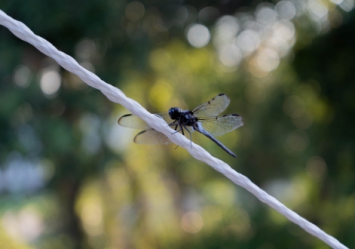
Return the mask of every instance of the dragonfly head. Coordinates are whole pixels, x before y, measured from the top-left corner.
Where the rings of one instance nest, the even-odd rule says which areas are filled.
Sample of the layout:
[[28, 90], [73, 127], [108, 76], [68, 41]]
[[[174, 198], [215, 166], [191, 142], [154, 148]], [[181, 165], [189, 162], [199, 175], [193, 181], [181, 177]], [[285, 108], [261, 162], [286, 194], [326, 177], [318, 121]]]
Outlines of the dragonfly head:
[[181, 109], [177, 107], [173, 107], [169, 109], [169, 112], [168, 112], [171, 119], [174, 120], [178, 119], [181, 115]]

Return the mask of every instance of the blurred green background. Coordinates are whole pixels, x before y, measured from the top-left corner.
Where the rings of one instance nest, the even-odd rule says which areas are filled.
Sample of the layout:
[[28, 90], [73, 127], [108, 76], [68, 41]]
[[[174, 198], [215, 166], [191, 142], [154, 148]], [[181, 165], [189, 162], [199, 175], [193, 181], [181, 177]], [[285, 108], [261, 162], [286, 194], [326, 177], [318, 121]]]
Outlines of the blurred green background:
[[[354, 0], [289, 0], [265, 2], [258, 1], [194, 0], [99, 1], [37, 0], [27, 1], [0, 1], [0, 9], [25, 24], [60, 50], [72, 56], [84, 67], [94, 72], [103, 80], [121, 89], [151, 112], [166, 112], [172, 106], [192, 108], [224, 91], [232, 101], [225, 113], [238, 113], [244, 118], [245, 126], [218, 139], [238, 155], [237, 160], [231, 157], [203, 135], [194, 134], [193, 140], [215, 156], [222, 159], [286, 205], [351, 248], [355, 248], [355, 76], [355, 21]], [[0, 25], [0, 248], [38, 248], [43, 249], [112, 248], [253, 248], [262, 249], [285, 248], [329, 248], [325, 243], [310, 235], [203, 163], [195, 160], [182, 148], [133, 144], [132, 138], [138, 131], [117, 126], [117, 119], [128, 112], [122, 106], [112, 103], [100, 92], [87, 86], [77, 77], [61, 68], [53, 61]]]

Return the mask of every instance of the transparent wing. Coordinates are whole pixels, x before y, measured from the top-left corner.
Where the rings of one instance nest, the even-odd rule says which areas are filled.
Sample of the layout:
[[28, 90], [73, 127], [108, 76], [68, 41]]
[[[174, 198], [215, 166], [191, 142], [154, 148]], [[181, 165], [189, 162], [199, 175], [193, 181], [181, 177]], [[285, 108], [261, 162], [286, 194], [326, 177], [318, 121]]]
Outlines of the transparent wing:
[[232, 131], [238, 128], [244, 124], [242, 117], [237, 114], [229, 114], [227, 115], [215, 117], [202, 117], [198, 119], [204, 129], [209, 133], [214, 136], [219, 136]]
[[[161, 144], [166, 145], [172, 143], [172, 141], [162, 133], [157, 131], [153, 129], [147, 129], [137, 134], [134, 139], [134, 142], [140, 144]], [[178, 132], [182, 133], [189, 139], [193, 138], [192, 137], [191, 135], [193, 131], [194, 130], [190, 127], [184, 127], [183, 129], [183, 133], [181, 129], [176, 124], [170, 125], [170, 127]]]
[[140, 144], [161, 144], [166, 145], [172, 143], [172, 141], [162, 133], [159, 132], [153, 129], [147, 129], [149, 130], [145, 130], [137, 134], [134, 139], [134, 142]]
[[221, 93], [207, 102], [202, 104], [198, 106], [192, 110], [193, 114], [197, 117], [202, 116], [216, 116], [223, 111], [224, 111], [229, 104], [230, 103], [230, 99], [223, 93]]
[[[118, 123], [120, 125], [126, 127], [140, 129], [149, 129], [150, 127], [149, 125], [145, 123], [142, 119], [132, 114], [126, 114], [119, 118]], [[153, 114], [155, 115], [162, 118], [169, 124], [173, 122], [173, 120], [171, 120], [168, 114]]]

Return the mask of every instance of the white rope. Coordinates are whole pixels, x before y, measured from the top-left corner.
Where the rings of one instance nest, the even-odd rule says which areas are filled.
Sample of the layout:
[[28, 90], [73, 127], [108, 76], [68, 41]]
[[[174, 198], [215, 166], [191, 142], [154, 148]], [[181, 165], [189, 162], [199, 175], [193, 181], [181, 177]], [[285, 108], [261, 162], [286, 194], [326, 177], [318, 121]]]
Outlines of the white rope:
[[120, 90], [106, 83], [94, 74], [82, 67], [71, 57], [62, 52], [58, 51], [53, 45], [44, 39], [36, 35], [26, 26], [22, 23], [13, 19], [0, 10], [0, 24], [6, 27], [15, 35], [19, 38], [31, 44], [43, 53], [57, 61], [57, 63], [67, 70], [78, 76], [89, 85], [99, 90], [110, 100], [123, 106], [135, 115], [140, 117], [149, 125], [153, 128], [163, 133], [167, 136], [175, 143], [189, 151], [193, 157], [206, 163], [227, 177], [236, 184], [244, 188], [253, 194], [259, 199], [270, 206], [290, 220], [297, 224], [309, 233], [317, 237], [322, 240], [333, 248], [338, 248], [345, 249], [346, 247], [333, 237], [327, 234], [316, 226], [289, 209], [284, 205], [261, 189], [253, 183], [246, 177], [233, 170], [229, 165], [218, 159], [212, 156], [205, 150], [192, 142], [192, 147], [189, 139], [178, 133], [171, 135], [174, 131], [161, 119], [151, 114], [135, 101], [129, 98]]

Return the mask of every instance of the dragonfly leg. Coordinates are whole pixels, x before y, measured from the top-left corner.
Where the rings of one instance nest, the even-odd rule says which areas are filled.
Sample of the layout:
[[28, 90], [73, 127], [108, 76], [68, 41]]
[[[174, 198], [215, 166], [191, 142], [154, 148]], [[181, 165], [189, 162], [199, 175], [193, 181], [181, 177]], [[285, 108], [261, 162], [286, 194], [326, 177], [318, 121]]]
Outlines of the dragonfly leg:
[[175, 128], [172, 129], [176, 130], [178, 126], [178, 123], [177, 125], [176, 121], [173, 122], [167, 125], [169, 127], [173, 127], [175, 124]]
[[[177, 123], [174, 129], [175, 131], [176, 132], [172, 133], [172, 135], [180, 131], [181, 130], [177, 131], [178, 125]], [[176, 149], [180, 146], [178, 144], [175, 149]]]
[[[177, 132], [181, 131], [181, 127], [180, 125], [180, 130], [174, 132], [173, 134], [175, 134]], [[178, 126], [178, 124], [176, 124], [175, 129], [176, 130]], [[176, 150], [179, 146], [178, 144], [175, 149]], [[184, 130], [182, 130], [182, 134], [184, 134]]]
[[[188, 132], [190, 136], [190, 148], [192, 148], [192, 135], [188, 128], [185, 127], [187, 126], [183, 126], [182, 131], [184, 127]], [[183, 134], [184, 134], [184, 133], [183, 132]]]
[[[172, 135], [181, 131], [182, 129], [181, 130], [181, 125], [177, 124], [176, 125], [174, 129], [176, 131], [171, 134]], [[177, 128], [180, 127], [180, 128], [178, 131]]]
[[[186, 129], [190, 136], [190, 148], [192, 148], [192, 135], [188, 128], [186, 128], [186, 126], [179, 124], [181, 125], [177, 124], [176, 125], [174, 129], [175, 129], [175, 132], [172, 133], [172, 135], [176, 133], [181, 131], [182, 135], [185, 135], [184, 128]], [[181, 129], [176, 129], [179, 127]], [[178, 145], [175, 149], [179, 147]]]

